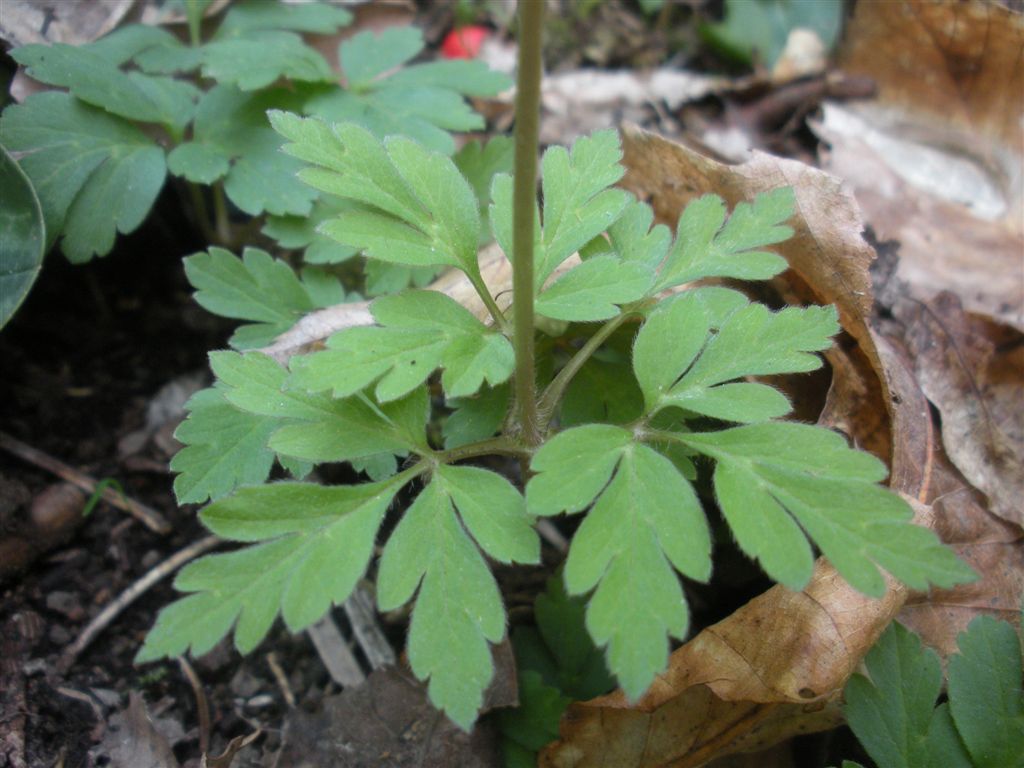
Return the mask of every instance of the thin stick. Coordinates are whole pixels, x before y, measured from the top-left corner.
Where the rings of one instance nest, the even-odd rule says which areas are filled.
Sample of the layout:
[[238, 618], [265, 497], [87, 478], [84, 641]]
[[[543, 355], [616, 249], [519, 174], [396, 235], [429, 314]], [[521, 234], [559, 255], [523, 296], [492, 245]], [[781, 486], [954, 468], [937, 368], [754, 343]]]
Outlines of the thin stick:
[[285, 673], [277, 659], [276, 653], [272, 651], [267, 654], [265, 658], [286, 703], [289, 708], [294, 708], [296, 705], [296, 700]]
[[153, 568], [111, 602], [93, 619], [74, 643], [65, 650], [58, 663], [58, 668], [64, 672], [71, 667], [85, 648], [128, 606], [155, 584], [178, 569], [186, 563], [219, 545], [223, 540], [217, 536], [209, 536], [184, 548]]
[[184, 656], [180, 656], [176, 659], [182, 671], [192, 688], [197, 705], [199, 736], [199, 745], [201, 754], [207, 754], [209, 750], [211, 725], [209, 704], [200, 680], [194, 669]]
[[[99, 482], [90, 476], [20, 441], [4, 432], [0, 431], [0, 448], [36, 466], [52, 473], [90, 494], [95, 493]], [[169, 522], [156, 510], [115, 491], [109, 487], [104, 487], [99, 496], [106, 502], [130, 514], [152, 531], [162, 534], [170, 533], [171, 529]]]

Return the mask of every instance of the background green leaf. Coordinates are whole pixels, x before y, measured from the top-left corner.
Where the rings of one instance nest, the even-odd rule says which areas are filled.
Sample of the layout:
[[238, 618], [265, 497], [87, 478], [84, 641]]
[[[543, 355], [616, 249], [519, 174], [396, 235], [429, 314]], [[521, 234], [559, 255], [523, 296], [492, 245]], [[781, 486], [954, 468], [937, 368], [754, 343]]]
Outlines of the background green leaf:
[[62, 248], [71, 262], [83, 262], [95, 255], [105, 255], [112, 249], [117, 232], [128, 233], [137, 228], [147, 216], [164, 182], [166, 171], [164, 151], [129, 122], [83, 103], [64, 93], [44, 92], [31, 95], [23, 104], [8, 107], [0, 118], [0, 142], [19, 158], [20, 166], [32, 182], [40, 201], [45, 222], [48, 248], [63, 234]]
[[42, 210], [38, 199], [29, 179], [6, 150], [0, 145], [0, 232], [4, 233], [0, 241], [0, 330], [9, 321], [28, 293], [38, 274], [42, 263], [46, 238]]

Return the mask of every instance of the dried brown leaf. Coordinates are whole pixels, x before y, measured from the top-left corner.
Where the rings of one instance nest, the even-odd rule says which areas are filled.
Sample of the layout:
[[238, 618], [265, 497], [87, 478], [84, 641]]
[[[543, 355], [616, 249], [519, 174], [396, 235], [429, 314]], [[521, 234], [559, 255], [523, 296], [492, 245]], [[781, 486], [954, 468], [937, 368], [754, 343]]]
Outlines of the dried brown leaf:
[[1022, 598], [1024, 594], [1024, 533], [1019, 526], [1004, 520], [988, 511], [983, 495], [969, 486], [945, 456], [941, 446], [935, 445], [929, 495], [936, 521], [935, 530], [980, 576], [978, 581], [945, 590], [911, 594], [898, 617], [903, 624], [920, 635], [924, 642], [938, 651], [944, 659], [957, 650], [956, 638], [977, 615], [989, 615], [1015, 624], [1019, 623]]
[[948, 456], [971, 484], [988, 496], [991, 512], [1019, 525], [1024, 523], [1021, 501], [1024, 497], [1024, 412], [1021, 408], [1024, 382], [1024, 338], [1021, 334], [964, 312], [957, 297], [949, 293], [941, 293], [933, 301], [925, 302], [906, 300], [898, 303], [894, 311], [905, 327], [905, 342], [914, 361], [917, 376], [925, 393], [941, 414], [943, 443]]
[[813, 127], [831, 147], [823, 156], [823, 166], [850, 182], [868, 220], [882, 239], [900, 241], [899, 276], [914, 297], [926, 300], [941, 290], [955, 291], [968, 310], [987, 314], [1024, 331], [1024, 119], [1024, 16], [991, 2], [901, 0], [883, 3], [858, 3], [840, 60], [843, 68], [854, 75], [874, 78], [878, 87], [878, 99], [855, 108], [826, 104], [823, 122]]
[[179, 764], [168, 740], [154, 725], [149, 716], [144, 702], [141, 696], [134, 691], [129, 694], [129, 706], [127, 710], [113, 717], [100, 747], [100, 752], [108, 756], [112, 768], [179, 768]]

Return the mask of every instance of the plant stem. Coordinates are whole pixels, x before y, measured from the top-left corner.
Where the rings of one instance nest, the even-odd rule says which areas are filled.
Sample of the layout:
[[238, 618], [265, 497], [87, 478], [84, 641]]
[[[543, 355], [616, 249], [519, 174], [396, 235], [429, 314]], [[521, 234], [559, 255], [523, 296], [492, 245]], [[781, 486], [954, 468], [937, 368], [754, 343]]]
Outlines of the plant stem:
[[541, 428], [546, 429], [556, 407], [569, 383], [584, 364], [611, 335], [628, 320], [639, 314], [623, 311], [622, 313], [608, 321], [594, 334], [583, 345], [553, 379], [543, 393], [538, 408]]
[[536, 398], [534, 346], [534, 214], [536, 203], [536, 182], [539, 135], [540, 84], [542, 72], [542, 23], [545, 0], [518, 0], [519, 49], [515, 114], [515, 155], [513, 213], [513, 293], [514, 345], [516, 362], [515, 389], [517, 414], [523, 442], [529, 446], [537, 446], [541, 440]]
[[467, 276], [500, 330], [507, 335], [510, 331], [509, 325], [507, 320], [495, 301], [489, 289], [480, 275], [466, 272]]
[[215, 224], [217, 237], [223, 247], [232, 248], [232, 238], [231, 225], [228, 213], [227, 204], [222, 182], [217, 182], [212, 188], [215, 218]]
[[435, 455], [436, 461], [448, 463], [484, 455], [503, 454], [517, 456], [527, 455], [530, 450], [505, 437], [497, 437], [468, 444], [444, 451], [438, 451]]

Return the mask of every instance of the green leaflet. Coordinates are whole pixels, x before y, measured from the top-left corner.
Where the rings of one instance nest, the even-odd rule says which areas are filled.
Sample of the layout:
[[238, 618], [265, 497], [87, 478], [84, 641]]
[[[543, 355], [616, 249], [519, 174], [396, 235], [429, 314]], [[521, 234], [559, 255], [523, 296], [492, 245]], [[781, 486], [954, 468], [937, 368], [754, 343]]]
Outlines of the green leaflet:
[[730, 277], [747, 280], [765, 280], [784, 270], [788, 264], [780, 255], [755, 249], [786, 240], [792, 236], [792, 229], [783, 223], [793, 214], [794, 198], [792, 189], [787, 187], [760, 194], [751, 203], [740, 202], [726, 222], [724, 202], [717, 196], [707, 195], [689, 204], [679, 219], [675, 241], [663, 265], [656, 288], [660, 290], [706, 277]]
[[565, 569], [565, 581], [569, 594], [582, 594], [596, 588], [587, 607], [587, 628], [596, 643], [607, 648], [607, 662], [631, 700], [639, 697], [668, 661], [668, 634], [682, 638], [688, 629], [688, 610], [675, 570], [702, 581], [710, 576], [710, 538], [702, 509], [692, 488], [670, 460], [646, 446], [634, 443], [630, 431], [605, 425], [591, 425], [563, 431], [538, 450], [530, 466], [537, 474], [527, 485], [528, 508], [534, 515], [581, 510], [598, 497], [573, 539]]
[[[235, 646], [243, 653], [249, 652], [264, 638], [279, 610], [290, 630], [298, 631], [319, 619], [331, 605], [345, 601], [366, 569], [381, 520], [402, 480], [356, 486], [328, 487], [303, 483], [282, 483], [243, 489], [230, 497], [209, 505], [202, 513], [203, 522], [218, 535], [237, 540], [265, 542], [227, 553], [207, 556], [183, 568], [174, 582], [179, 590], [194, 593], [164, 608], [135, 661], [141, 662], [180, 655], [190, 648], [195, 657], [204, 654], [235, 625]], [[338, 546], [344, 546], [345, 557], [338, 557]]]
[[880, 768], [915, 767], [923, 768], [930, 764], [928, 729], [942, 685], [942, 674], [937, 654], [930, 649], [923, 648], [919, 639], [899, 624], [893, 623], [868, 654], [864, 662], [875, 685], [863, 676], [856, 673], [848, 682], [845, 690], [847, 718]]
[[482, 704], [483, 692], [494, 675], [489, 643], [498, 643], [505, 633], [505, 616], [500, 593], [487, 564], [458, 520], [452, 498], [437, 479], [426, 486], [407, 511], [389, 539], [380, 562], [377, 593], [380, 610], [390, 610], [408, 602], [419, 588], [408, 637], [408, 657], [414, 673], [421, 680], [429, 679], [429, 698], [463, 729], [469, 731]]
[[445, 295], [434, 291], [409, 291], [398, 295], [382, 297], [370, 306], [379, 326], [350, 328], [332, 335], [327, 342], [328, 350], [294, 358], [291, 363], [293, 385], [315, 391], [331, 389], [336, 397], [346, 397], [377, 381], [375, 392], [378, 400], [386, 402], [402, 396], [426, 380], [437, 367], [443, 367], [442, 384], [449, 397], [469, 396], [478, 391], [485, 381], [493, 386], [508, 380], [514, 365], [514, 353], [507, 337], [487, 328], [466, 309]]
[[611, 249], [624, 262], [641, 264], [652, 270], [657, 269], [667, 254], [671, 240], [671, 233], [668, 227], [661, 224], [651, 227], [653, 220], [653, 209], [648, 205], [632, 199], [608, 231]]
[[129, 233], [138, 227], [149, 212], [163, 184], [166, 172], [163, 150], [138, 129], [124, 120], [87, 105], [64, 93], [44, 92], [30, 96], [23, 104], [8, 107], [0, 119], [0, 141], [11, 153], [24, 153], [18, 162], [38, 194], [46, 226], [48, 248], [63, 234], [62, 249], [72, 262], [83, 262], [95, 255], [104, 255], [112, 249], [116, 232]]
[[233, 347], [243, 349], [265, 346], [291, 327], [306, 313], [319, 307], [339, 303], [344, 298], [338, 278], [317, 274], [304, 275], [308, 279], [301, 281], [287, 264], [256, 248], [245, 248], [241, 259], [221, 248], [211, 247], [208, 252], [192, 255], [184, 260], [186, 275], [196, 291], [194, 297], [201, 306], [217, 315], [254, 322], [237, 329], [230, 342]]
[[281, 422], [273, 418], [245, 412], [227, 402], [219, 389], [205, 389], [193, 395], [186, 405], [189, 415], [176, 430], [175, 437], [185, 445], [171, 460], [170, 469], [178, 474], [174, 482], [174, 491], [179, 504], [198, 503], [223, 497], [239, 486], [260, 484], [267, 479], [275, 456], [267, 444], [270, 436]]
[[404, 135], [433, 150], [449, 155], [455, 151], [455, 144], [448, 131], [468, 131], [484, 128], [483, 120], [466, 102], [465, 96], [490, 97], [508, 88], [512, 82], [504, 75], [490, 70], [480, 61], [442, 61], [402, 66], [419, 53], [424, 44], [421, 33], [414, 28], [391, 28], [377, 34], [366, 30], [339, 44], [339, 57], [349, 88], [345, 90], [330, 88], [313, 94], [306, 105], [306, 111], [331, 123], [355, 122], [377, 136]]
[[217, 85], [202, 96], [197, 107], [192, 140], [179, 145], [168, 155], [168, 164], [172, 173], [200, 183], [210, 183], [224, 175], [224, 191], [232, 202], [247, 214], [255, 216], [265, 212], [278, 216], [293, 215], [304, 216], [309, 214], [317, 194], [295, 177], [302, 165], [280, 151], [282, 142], [269, 126], [266, 114], [268, 109], [297, 108], [300, 102], [295, 93], [282, 89], [268, 89], [257, 92], [245, 92], [232, 85]]
[[791, 407], [785, 396], [768, 386], [754, 383], [723, 383], [746, 376], [808, 371], [820, 367], [821, 361], [815, 353], [831, 346], [831, 336], [840, 330], [833, 307], [787, 308], [774, 313], [758, 303], [735, 308], [722, 319], [716, 318], [717, 333], [711, 333], [713, 327], [705, 293], [694, 291], [664, 302], [651, 313], [638, 335], [634, 347], [634, 367], [649, 413], [670, 406], [728, 421], [748, 422], [764, 421], [787, 414]]
[[616, 316], [620, 311], [618, 305], [636, 301], [644, 297], [652, 285], [654, 273], [642, 263], [621, 261], [612, 254], [603, 254], [589, 259], [562, 275], [549, 287], [543, 290], [536, 299], [535, 308], [537, 313], [553, 319], [580, 322], [589, 322], [603, 320]]
[[949, 708], [958, 731], [977, 768], [1021, 768], [1024, 764], [1024, 695], [1021, 690], [1022, 666], [1020, 640], [1010, 624], [983, 616], [973, 620], [966, 631], [958, 636], [959, 653], [949, 660]]
[[286, 387], [287, 371], [270, 358], [260, 353], [215, 352], [210, 354], [211, 366], [225, 389], [225, 398], [235, 406], [250, 413], [289, 420], [270, 436], [269, 446], [279, 454], [311, 462], [344, 461], [389, 452], [399, 454], [426, 448], [424, 431], [428, 410], [426, 390], [421, 388], [398, 401], [379, 407], [363, 396], [341, 401]]
[[326, 222], [320, 229], [340, 243], [364, 250], [372, 258], [415, 266], [452, 265], [477, 277], [476, 247], [480, 227], [478, 205], [472, 189], [448, 157], [429, 151], [404, 137], [391, 137], [381, 143], [363, 129], [351, 124], [328, 126], [319, 120], [271, 111], [271, 121], [277, 131], [291, 141], [283, 149], [292, 156], [316, 164], [300, 173], [303, 180], [320, 190], [379, 209], [380, 213], [369, 211], [350, 211]]
[[959, 652], [949, 658], [949, 702], [934, 707], [943, 682], [937, 653], [921, 645], [920, 639], [897, 623], [890, 626], [864, 659], [868, 677], [856, 674], [849, 679], [844, 694], [848, 723], [879, 768], [1020, 768], [1024, 763], [1024, 698], [1019, 687], [1022, 674], [1020, 642], [1012, 626], [981, 615], [958, 638]]
[[585, 603], [582, 598], [567, 596], [562, 578], [559, 574], [547, 580], [546, 591], [538, 596], [533, 604], [536, 627], [521, 625], [512, 628], [511, 639], [515, 653], [520, 691], [519, 707], [500, 711], [498, 718], [506, 757], [512, 750], [529, 760], [522, 765], [536, 766], [536, 751], [558, 738], [560, 717], [573, 700], [585, 700], [607, 692], [614, 687], [614, 680], [606, 669], [602, 653], [594, 645], [585, 627]]
[[334, 33], [338, 28], [348, 25], [352, 19], [351, 13], [343, 8], [323, 2], [311, 2], [291, 5], [274, 2], [264, 2], [260, 0], [248, 0], [233, 3], [218, 32], [218, 36], [239, 36], [253, 30], [280, 29], [302, 32], [325, 34]]
[[616, 131], [602, 131], [577, 140], [569, 151], [561, 147], [550, 147], [544, 154], [541, 167], [544, 204], [542, 238], [542, 249], [536, 252], [535, 278], [538, 289], [562, 262], [588, 242], [611, 226], [627, 204], [629, 197], [624, 191], [608, 188], [622, 177], [624, 170], [618, 162], [622, 155]]
[[38, 274], [44, 257], [45, 229], [40, 203], [29, 179], [6, 150], [0, 145], [0, 187], [5, 191], [0, 211], [0, 232], [4, 233], [0, 243], [0, 330], [6, 325], [28, 293]]
[[58, 43], [51, 45], [33, 44], [14, 49], [11, 54], [33, 78], [48, 84], [68, 88], [71, 94], [82, 101], [115, 115], [135, 121], [160, 123], [180, 132], [192, 117], [198, 89], [188, 83], [167, 78], [124, 72], [113, 62], [86, 46], [79, 47]]
[[801, 589], [810, 577], [813, 559], [808, 544], [800, 541], [805, 532], [851, 585], [868, 595], [880, 597], [886, 589], [878, 565], [914, 589], [925, 590], [930, 583], [944, 588], [976, 578], [973, 572], [944, 547], [932, 531], [910, 523], [911, 509], [899, 496], [876, 484], [886, 476], [885, 465], [869, 454], [849, 449], [841, 436], [823, 428], [793, 423], [762, 423], [709, 433], [677, 435], [678, 441], [716, 459], [715, 489], [722, 511], [743, 551], [761, 562], [769, 576], [793, 589]]
[[[340, 244], [317, 231], [320, 224], [344, 211], [358, 207], [355, 203], [324, 194], [315, 201], [309, 216], [269, 216], [261, 232], [276, 240], [279, 246], [288, 249], [304, 249], [303, 260], [306, 264], [334, 264], [346, 261], [359, 251], [355, 248]], [[408, 283], [404, 283], [401, 288], [407, 287]]]
[[510, 137], [498, 136], [489, 140], [485, 146], [475, 140], [466, 143], [453, 157], [453, 161], [461, 173], [471, 185], [477, 197], [481, 215], [480, 244], [485, 244], [492, 239], [488, 213], [492, 201], [491, 190], [494, 177], [499, 174], [510, 174], [513, 168], [514, 152], [514, 144]]
[[332, 82], [333, 74], [326, 60], [314, 49], [305, 44], [300, 36], [291, 32], [276, 30], [268, 30], [248, 33], [244, 38], [215, 40], [205, 45], [202, 52], [202, 75], [219, 83], [233, 85], [245, 92], [267, 87], [283, 77], [294, 81], [319, 82]]

